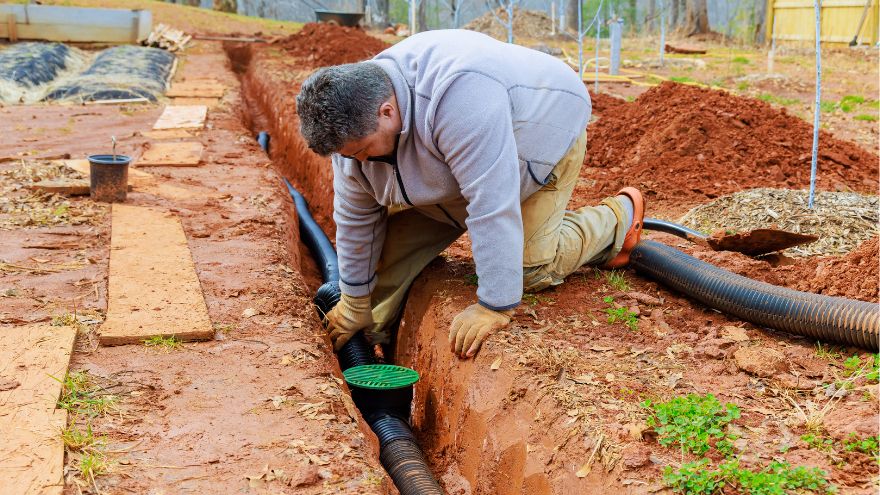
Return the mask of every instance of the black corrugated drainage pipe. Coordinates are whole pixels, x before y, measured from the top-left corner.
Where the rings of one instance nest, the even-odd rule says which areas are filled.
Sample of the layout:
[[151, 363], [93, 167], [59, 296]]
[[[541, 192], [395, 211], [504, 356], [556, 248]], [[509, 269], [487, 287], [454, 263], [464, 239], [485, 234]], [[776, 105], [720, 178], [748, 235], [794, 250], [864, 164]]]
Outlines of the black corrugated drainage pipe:
[[[353, 400], [376, 435], [380, 445], [380, 460], [402, 495], [442, 495], [443, 491], [433, 476], [408, 422], [413, 394], [412, 386], [388, 390], [378, 390], [357, 386], [349, 382]], [[295, 203], [301, 239], [307, 246], [320, 267], [324, 283], [316, 293], [314, 301], [322, 317], [339, 302], [341, 295], [338, 283], [339, 275], [337, 256], [330, 241], [311, 216], [306, 202], [302, 195], [285, 179], [285, 184]], [[337, 354], [341, 371], [353, 370], [357, 367], [376, 364], [372, 349], [360, 331], [347, 342]]]
[[656, 241], [644, 240], [635, 247], [631, 256], [631, 266], [657, 280], [711, 307], [755, 324], [804, 336], [813, 339], [862, 347], [877, 352], [880, 329], [880, 306], [867, 302], [802, 292], [769, 284], [738, 275], [697, 259]]

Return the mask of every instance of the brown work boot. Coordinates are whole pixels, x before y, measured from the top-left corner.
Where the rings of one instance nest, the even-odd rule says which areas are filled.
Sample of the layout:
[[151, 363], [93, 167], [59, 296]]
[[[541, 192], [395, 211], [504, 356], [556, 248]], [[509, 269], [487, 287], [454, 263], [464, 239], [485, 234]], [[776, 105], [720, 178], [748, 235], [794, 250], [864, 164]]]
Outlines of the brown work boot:
[[609, 269], [619, 268], [625, 266], [629, 263], [630, 255], [632, 250], [639, 242], [642, 231], [646, 202], [639, 190], [633, 187], [625, 187], [618, 192], [618, 195], [624, 195], [630, 198], [633, 204], [633, 216], [632, 223], [629, 229], [626, 233], [622, 247], [620, 251], [614, 258], [602, 265], [602, 268]]

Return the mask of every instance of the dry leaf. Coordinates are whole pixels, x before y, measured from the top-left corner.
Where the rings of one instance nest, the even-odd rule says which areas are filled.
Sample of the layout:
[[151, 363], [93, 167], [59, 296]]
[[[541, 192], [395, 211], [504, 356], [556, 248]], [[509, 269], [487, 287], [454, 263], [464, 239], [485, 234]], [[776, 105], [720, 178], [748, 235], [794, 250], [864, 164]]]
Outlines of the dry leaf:
[[293, 359], [292, 355], [288, 354], [286, 354], [282, 357], [281, 361], [281, 365], [285, 366], [289, 365], [293, 363]]
[[503, 356], [499, 356], [499, 357], [495, 359], [491, 365], [490, 369], [494, 371], [499, 369], [502, 363]]

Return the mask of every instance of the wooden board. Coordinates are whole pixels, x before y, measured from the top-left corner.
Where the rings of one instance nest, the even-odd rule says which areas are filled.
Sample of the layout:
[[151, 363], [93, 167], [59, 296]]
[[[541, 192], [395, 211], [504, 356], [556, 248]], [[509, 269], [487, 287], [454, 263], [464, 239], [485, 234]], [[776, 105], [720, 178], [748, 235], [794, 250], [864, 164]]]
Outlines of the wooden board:
[[102, 345], [114, 345], [138, 343], [155, 336], [174, 336], [181, 340], [207, 340], [213, 338], [214, 333], [182, 224], [177, 216], [154, 208], [115, 204], [112, 208], [112, 224], [108, 290], [108, 310], [105, 322], [101, 325], [99, 340]]
[[63, 385], [57, 380], [63, 380], [68, 368], [76, 332], [72, 327], [58, 327], [45, 324], [0, 329], [0, 430], [4, 439], [0, 444], [0, 479], [2, 479], [3, 493], [60, 495], [63, 490], [64, 446], [59, 432], [66, 426], [67, 412], [55, 408]]
[[56, 6], [4, 4], [0, 6], [0, 15], [4, 20], [10, 15], [14, 16], [14, 23], [10, 25], [6, 22], [0, 23], [0, 38], [8, 38], [13, 35], [20, 39], [29, 39], [68, 42], [136, 43], [147, 38], [152, 28], [152, 18], [150, 10], [105, 9]]
[[210, 79], [194, 80], [173, 83], [171, 87], [166, 93], [166, 97], [197, 97], [220, 98], [224, 95], [226, 88], [223, 84], [216, 80]]
[[78, 179], [62, 178], [64, 179], [42, 180], [28, 186], [29, 189], [64, 195], [90, 195], [90, 184], [88, 180]]
[[207, 114], [207, 106], [203, 105], [184, 105], [180, 106], [170, 105], [165, 107], [164, 111], [156, 122], [153, 127], [154, 130], [169, 129], [180, 129], [191, 128], [200, 129], [204, 127]]
[[220, 100], [219, 98], [201, 97], [175, 97], [173, 100], [175, 105], [204, 105], [211, 108], [217, 105]]
[[[163, 183], [159, 181], [157, 177], [152, 174], [129, 167], [129, 189], [175, 200], [181, 200], [197, 198], [205, 198], [218, 197], [219, 194], [208, 193]], [[90, 175], [90, 167], [87, 159], [74, 159], [72, 160], [61, 160], [63, 164], [75, 170], [85, 176], [85, 180], [89, 181]]]
[[142, 132], [143, 136], [154, 140], [169, 139], [181, 139], [194, 137], [193, 133], [184, 129], [169, 129], [165, 130], [155, 130]]
[[150, 147], [145, 150], [143, 154], [135, 163], [137, 167], [160, 166], [197, 166], [200, 164], [204, 148], [200, 142], [156, 142], [150, 144]]

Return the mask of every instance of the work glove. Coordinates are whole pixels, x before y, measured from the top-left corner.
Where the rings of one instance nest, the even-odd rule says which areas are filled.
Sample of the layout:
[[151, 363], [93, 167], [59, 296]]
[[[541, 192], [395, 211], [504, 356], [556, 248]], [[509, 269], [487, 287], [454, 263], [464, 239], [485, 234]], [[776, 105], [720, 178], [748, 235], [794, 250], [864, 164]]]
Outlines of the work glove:
[[334, 350], [338, 351], [359, 331], [372, 326], [374, 322], [372, 317], [371, 296], [357, 297], [349, 296], [343, 293], [339, 302], [325, 316], [325, 324], [330, 337], [334, 345]]
[[505, 327], [510, 321], [514, 310], [508, 310], [500, 312], [489, 309], [479, 304], [473, 304], [465, 309], [452, 320], [449, 336], [449, 342], [452, 352], [462, 358], [469, 358], [474, 356], [487, 336], [497, 329]]

